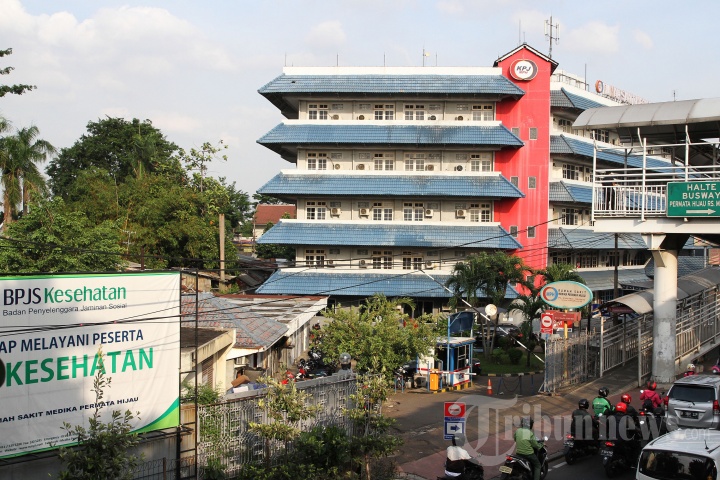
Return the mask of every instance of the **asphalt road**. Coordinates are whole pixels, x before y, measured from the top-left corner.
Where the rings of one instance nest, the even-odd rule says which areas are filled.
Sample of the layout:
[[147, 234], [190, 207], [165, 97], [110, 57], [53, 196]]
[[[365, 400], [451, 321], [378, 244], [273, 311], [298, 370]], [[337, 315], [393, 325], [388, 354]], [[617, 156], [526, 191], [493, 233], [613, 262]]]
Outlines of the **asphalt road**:
[[[602, 465], [602, 458], [598, 455], [586, 457], [577, 460], [572, 466], [566, 464], [563, 458], [551, 463], [546, 480], [593, 480], [608, 479]], [[614, 477], [614, 480], [629, 480], [635, 478], [635, 470], [624, 472]]]

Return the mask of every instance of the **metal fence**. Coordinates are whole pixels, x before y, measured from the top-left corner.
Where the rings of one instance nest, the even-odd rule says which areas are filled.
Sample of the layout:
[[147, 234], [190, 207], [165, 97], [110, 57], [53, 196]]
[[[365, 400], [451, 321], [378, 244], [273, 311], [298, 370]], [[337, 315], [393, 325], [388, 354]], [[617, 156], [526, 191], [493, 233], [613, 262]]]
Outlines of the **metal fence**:
[[177, 459], [175, 458], [166, 458], [158, 459], [142, 463], [136, 469], [134, 473], [133, 480], [172, 480], [191, 479], [195, 478], [196, 470], [195, 461], [194, 457]]
[[[206, 464], [209, 457], [217, 458], [226, 466], [228, 475], [236, 475], [244, 464], [261, 461], [264, 457], [265, 441], [249, 430], [249, 422], [268, 423], [267, 411], [258, 404], [265, 395], [263, 390], [256, 396], [239, 398], [213, 405], [198, 406], [198, 419], [200, 434], [198, 445], [198, 462], [201, 466]], [[337, 375], [298, 383], [296, 387], [310, 395], [309, 404], [321, 407], [317, 415], [313, 418], [301, 423], [300, 427], [304, 432], [316, 426], [339, 426], [351, 433], [352, 424], [342, 411], [353, 407], [351, 396], [357, 392], [357, 378], [353, 375]], [[270, 458], [278, 459], [278, 455], [287, 445], [270, 443]]]
[[596, 359], [597, 353], [597, 348], [592, 348], [597, 334], [582, 332], [567, 338], [550, 339], [546, 341], [545, 354], [545, 377], [542, 391], [546, 393], [553, 393], [560, 388], [588, 381], [592, 377], [598, 376]]

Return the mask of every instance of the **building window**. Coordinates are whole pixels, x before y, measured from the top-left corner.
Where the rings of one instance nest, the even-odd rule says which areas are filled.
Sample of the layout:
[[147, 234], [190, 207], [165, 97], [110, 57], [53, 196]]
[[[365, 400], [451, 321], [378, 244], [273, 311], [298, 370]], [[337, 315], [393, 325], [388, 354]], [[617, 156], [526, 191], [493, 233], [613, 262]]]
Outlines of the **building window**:
[[536, 227], [534, 226], [529, 226], [527, 229], [527, 237], [530, 238], [535, 238], [536, 234]]
[[307, 153], [307, 166], [308, 170], [327, 170], [327, 153]]
[[305, 262], [307, 267], [323, 267], [325, 262], [325, 250], [305, 250]]
[[532, 140], [537, 140], [538, 138], [538, 129], [535, 127], [531, 127], [529, 130], [529, 139]]
[[371, 104], [363, 103], [359, 104], [358, 105], [358, 110], [361, 111], [367, 111], [371, 110]]
[[402, 265], [403, 270], [421, 270], [423, 267], [423, 258], [415, 255], [411, 252], [403, 252]]
[[471, 222], [490, 222], [492, 217], [491, 212], [491, 203], [470, 203], [470, 213], [469, 217]]
[[519, 138], [520, 136], [520, 129], [517, 127], [512, 127], [511, 129], [511, 133], [517, 137]]
[[383, 208], [383, 203], [374, 203], [372, 212], [374, 221], [392, 221], [393, 217], [393, 212], [392, 208]]
[[327, 120], [328, 116], [328, 104], [308, 104], [308, 119], [313, 120]]
[[579, 213], [580, 213], [578, 209], [570, 208], [562, 208], [561, 213], [560, 221], [561, 225], [579, 225]]
[[425, 171], [425, 154], [419, 153], [414, 153], [412, 154], [405, 154], [405, 171]]
[[558, 126], [560, 130], [566, 133], [573, 133], [572, 126], [573, 122], [570, 120], [560, 118], [559, 120], [558, 118]]
[[340, 103], [338, 104], [332, 104], [331, 110], [342, 110], [344, 109], [344, 105]]
[[553, 264], [568, 264], [572, 265], [571, 255], [565, 252], [550, 252], [550, 259]]
[[374, 170], [394, 170], [394, 156], [391, 154], [384, 154], [380, 153], [374, 155]]
[[528, 177], [528, 188], [531, 189], [535, 189], [536, 187], [536, 178], [535, 176], [532, 176]]
[[458, 111], [468, 111], [469, 109], [469, 105], [467, 104], [457, 104], [456, 109]]
[[516, 226], [510, 226], [510, 235], [515, 238], [517, 238], [518, 234], [518, 227]]
[[425, 120], [425, 105], [415, 105], [411, 104], [404, 106], [405, 120], [411, 121], [412, 120]]
[[515, 187], [519, 187], [519, 177], [515, 176], [511, 176], [510, 179], [511, 184], [515, 186]]
[[423, 203], [404, 203], [403, 210], [403, 221], [423, 221], [424, 217], [424, 212], [425, 208]]
[[475, 121], [494, 121], [494, 106], [491, 104], [484, 104], [482, 105], [472, 105], [472, 119]]
[[372, 251], [372, 259], [373, 269], [392, 269], [392, 259], [393, 261], [392, 251]]
[[598, 255], [594, 253], [585, 253], [578, 256], [578, 264], [579, 268], [593, 268], [598, 267]]
[[476, 172], [492, 172], [492, 153], [484, 153], [482, 154], [471, 154], [470, 167], [471, 171]]
[[593, 130], [594, 138], [598, 141], [604, 142], [606, 143], [610, 143], [610, 134], [609, 130]]
[[376, 104], [374, 107], [374, 116], [375, 120], [394, 120], [394, 112], [395, 106], [391, 104]]
[[579, 180], [581, 175], [583, 171], [583, 167], [581, 167], [569, 164], [563, 164], [562, 169], [563, 179], [575, 180]]
[[306, 204], [306, 220], [326, 220], [326, 202], [322, 202], [308, 201]]

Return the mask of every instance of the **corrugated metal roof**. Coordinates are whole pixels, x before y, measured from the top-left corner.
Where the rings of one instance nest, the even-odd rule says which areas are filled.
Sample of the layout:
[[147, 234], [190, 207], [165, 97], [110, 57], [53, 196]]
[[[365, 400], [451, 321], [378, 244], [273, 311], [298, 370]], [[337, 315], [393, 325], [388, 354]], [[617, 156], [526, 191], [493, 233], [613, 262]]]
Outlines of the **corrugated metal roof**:
[[[326, 270], [298, 271], [278, 270], [258, 289], [258, 293], [269, 294], [350, 296], [366, 297], [379, 293], [389, 297], [409, 297], [450, 298], [451, 294], [446, 289], [442, 287], [449, 278], [451, 274], [430, 271], [431, 278], [419, 271], [412, 271], [405, 273], [381, 273], [372, 271], [364, 272], [334, 272]], [[517, 298], [517, 293], [512, 287], [508, 287], [506, 298]]]
[[322, 174], [316, 173], [281, 173], [257, 190], [259, 194], [289, 196], [301, 195], [340, 196], [364, 195], [385, 196], [449, 197], [523, 198], [525, 195], [508, 180], [500, 175], [489, 176], [423, 175], [402, 172], [395, 175], [375, 175], [371, 174], [357, 175], [345, 175], [341, 173]]
[[[239, 307], [223, 299], [206, 292], [197, 293], [198, 300], [197, 310], [198, 314], [198, 325], [204, 327], [236, 329], [236, 342], [234, 346], [240, 348], [258, 348], [262, 350], [266, 350], [281, 338], [288, 330], [287, 326], [272, 319], [253, 313], [247, 308]], [[194, 295], [182, 295], [181, 300], [181, 312], [184, 322], [191, 322], [195, 320], [196, 307]]]
[[586, 111], [579, 116], [574, 123], [574, 128], [601, 129], [615, 129], [623, 127], [657, 126], [662, 125], [680, 125], [707, 122], [720, 122], [720, 98], [707, 98], [690, 100], [604, 107]]
[[549, 199], [552, 202], [560, 202], [575, 203], [592, 204], [592, 188], [589, 186], [583, 186], [560, 181], [558, 182], [550, 182]]
[[[598, 233], [593, 230], [588, 229], [556, 228], [550, 228], [548, 231], [548, 248], [561, 249], [581, 250], [588, 249], [615, 249], [615, 233]], [[618, 249], [627, 250], [647, 249], [648, 248], [641, 235], [632, 233], [622, 233], [618, 235]]]
[[524, 143], [503, 125], [489, 126], [431, 126], [417, 125], [335, 124], [328, 122], [313, 124], [291, 124], [281, 123], [257, 141], [258, 143], [272, 149], [277, 149], [277, 146], [288, 145], [332, 144], [337, 145], [368, 144], [379, 145], [487, 145], [520, 147]]
[[[571, 154], [585, 157], [592, 159], [594, 150], [592, 140], [582, 140], [576, 137], [561, 134], [551, 136], [551, 144], [550, 148], [551, 154]], [[615, 164], [624, 165], [625, 159], [624, 155], [612, 151], [602, 150], [597, 152], [597, 159], [601, 161], [610, 162]], [[664, 167], [666, 168], [672, 165], [667, 161], [651, 157], [646, 157], [646, 164], [648, 168]], [[628, 166], [633, 167], [643, 167], [642, 155], [637, 155], [628, 156], [627, 161]]]
[[356, 246], [445, 248], [462, 246], [468, 248], [506, 249], [511, 250], [522, 248], [521, 244], [500, 226], [479, 224], [464, 226], [421, 222], [404, 224], [380, 222], [281, 221], [257, 239], [259, 244], [347, 246]]
[[[592, 291], [614, 290], [614, 269], [601, 271], [579, 271], [578, 274], [583, 278], [584, 282]], [[648, 280], [643, 267], [629, 269], [622, 269], [618, 270], [618, 283], [621, 285], [628, 285]]]
[[586, 110], [592, 108], [602, 107], [603, 104], [592, 100], [581, 95], [571, 93], [562, 87], [559, 91], [555, 90], [551, 91], [551, 106], [555, 107], [574, 108], [580, 110]]
[[466, 94], [511, 95], [522, 96], [525, 92], [505, 77], [501, 75], [382, 75], [375, 74], [361, 75], [290, 75], [282, 74], [260, 88], [258, 92], [265, 96], [272, 94], [340, 93], [345, 94], [397, 94]]

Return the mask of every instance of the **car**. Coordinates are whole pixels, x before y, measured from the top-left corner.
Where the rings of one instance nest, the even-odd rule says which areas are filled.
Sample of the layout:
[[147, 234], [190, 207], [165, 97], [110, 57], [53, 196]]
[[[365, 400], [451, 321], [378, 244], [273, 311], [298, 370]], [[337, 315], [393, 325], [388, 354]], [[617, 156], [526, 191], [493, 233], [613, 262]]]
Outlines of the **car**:
[[720, 460], [720, 431], [714, 430], [688, 429], [680, 429], [666, 434], [651, 441], [642, 449], [635, 479], [642, 480], [694, 479], [711, 480], [717, 480], [718, 467]]
[[676, 380], [668, 392], [666, 402], [666, 415], [667, 427], [669, 431], [685, 428], [720, 429], [720, 376], [714, 375], [701, 375], [692, 375]]

